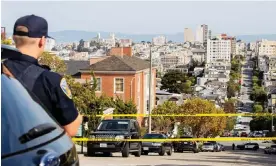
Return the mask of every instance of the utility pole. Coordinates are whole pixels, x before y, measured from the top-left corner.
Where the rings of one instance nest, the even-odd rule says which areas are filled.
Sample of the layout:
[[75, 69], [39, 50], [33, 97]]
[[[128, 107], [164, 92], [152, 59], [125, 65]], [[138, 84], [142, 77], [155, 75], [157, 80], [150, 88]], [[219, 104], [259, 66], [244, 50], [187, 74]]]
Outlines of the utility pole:
[[272, 117], [272, 122], [271, 120], [272, 123], [271, 128], [271, 132], [275, 131], [274, 130], [274, 124], [273, 120], [274, 116], [273, 117], [274, 110], [272, 105], [272, 109], [271, 113]]
[[149, 107], [148, 114], [149, 112], [148, 119], [148, 133], [151, 133], [151, 119], [152, 121], [151, 116], [151, 102], [152, 94], [151, 96], [152, 81], [152, 60], [151, 45], [150, 47], [150, 65], [149, 80]]

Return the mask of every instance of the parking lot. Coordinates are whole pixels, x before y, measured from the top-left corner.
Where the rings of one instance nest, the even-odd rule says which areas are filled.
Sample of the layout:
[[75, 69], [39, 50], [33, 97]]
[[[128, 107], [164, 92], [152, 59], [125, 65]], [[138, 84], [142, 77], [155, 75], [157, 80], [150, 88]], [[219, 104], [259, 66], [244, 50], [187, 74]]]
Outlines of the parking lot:
[[[242, 150], [237, 150], [233, 151], [230, 146], [227, 146], [226, 151], [218, 152], [206, 152], [194, 153], [190, 152], [178, 153], [173, 153], [172, 156], [160, 156], [154, 153], [151, 153], [147, 156], [142, 155], [141, 157], [136, 157], [132, 155], [127, 158], [122, 158], [120, 153], [113, 153], [113, 155], [109, 157], [101, 156], [101, 155], [94, 157], [87, 157], [82, 154], [79, 155], [81, 164], [81, 166], [142, 166], [237, 166], [235, 165], [244, 166], [250, 166], [255, 165], [270, 166], [275, 165], [276, 161], [276, 155], [270, 155], [264, 154], [263, 149], [259, 149], [258, 151]], [[227, 143], [229, 145], [232, 143]]]
[[79, 155], [82, 166], [93, 166], [91, 165], [100, 166], [232, 166], [237, 165], [242, 166], [263, 165], [261, 166], [270, 165], [270, 166], [275, 165], [276, 161], [276, 155], [265, 155], [262, 150], [257, 152], [251, 151], [240, 151], [238, 150], [234, 151], [228, 150], [230, 151], [218, 152], [208, 152], [192, 153], [188, 152], [180, 153], [175, 153], [171, 156], [160, 156], [157, 154], [152, 153], [147, 156], [136, 157], [132, 156], [128, 158], [122, 158], [120, 153], [114, 153], [112, 157], [104, 157], [100, 156], [94, 157], [86, 157], [83, 155]]

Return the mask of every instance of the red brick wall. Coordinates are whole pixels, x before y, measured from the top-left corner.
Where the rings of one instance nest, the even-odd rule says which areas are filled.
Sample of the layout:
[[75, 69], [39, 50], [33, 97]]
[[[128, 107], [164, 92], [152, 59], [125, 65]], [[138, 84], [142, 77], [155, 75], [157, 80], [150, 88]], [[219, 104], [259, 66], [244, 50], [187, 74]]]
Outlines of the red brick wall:
[[[95, 77], [99, 77], [102, 79], [101, 92], [96, 92], [97, 97], [98, 96], [105, 95], [111, 97], [120, 97], [123, 101], [128, 101], [132, 99], [137, 106], [138, 102], [138, 96], [139, 94], [140, 104], [139, 109], [137, 113], [142, 114], [144, 113], [144, 109], [143, 105], [144, 99], [144, 92], [143, 90], [145, 86], [144, 85], [144, 74], [142, 73], [124, 75], [114, 74], [96, 74], [95, 72]], [[116, 77], [123, 78], [124, 78], [124, 93], [119, 93], [115, 94], [114, 91], [114, 82]], [[90, 73], [82, 73], [81, 75], [81, 79], [86, 79], [90, 81], [91, 77]], [[137, 89], [138, 87], [138, 76], [140, 79], [140, 91], [139, 93]], [[137, 117], [137, 119], [140, 125], [141, 125], [143, 117]], [[131, 80], [132, 82], [132, 88], [131, 87]], [[131, 88], [132, 90], [132, 92], [131, 93]]]

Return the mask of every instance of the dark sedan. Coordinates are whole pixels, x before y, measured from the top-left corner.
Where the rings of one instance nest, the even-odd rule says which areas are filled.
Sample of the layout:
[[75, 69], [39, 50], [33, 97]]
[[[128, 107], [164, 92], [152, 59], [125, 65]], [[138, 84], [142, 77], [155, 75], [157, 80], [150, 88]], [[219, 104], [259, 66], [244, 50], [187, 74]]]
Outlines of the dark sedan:
[[241, 145], [237, 145], [237, 149], [244, 150], [258, 150], [259, 148], [259, 144], [257, 143], [248, 143]]
[[168, 139], [166, 138], [168, 137], [163, 134], [147, 134], [145, 135], [144, 135], [143, 139], [150, 139], [159, 140], [160, 138], [160, 141], [144, 142], [142, 144], [142, 154], [147, 155], [150, 153], [157, 153], [161, 156], [163, 156], [166, 152], [168, 156], [172, 155], [172, 149], [173, 147], [171, 142], [163, 141], [161, 140], [164, 139]]
[[[194, 153], [198, 153], [199, 151], [199, 149], [196, 142], [194, 141], [177, 141], [179, 142], [175, 142], [174, 145], [174, 150], [177, 152], [190, 151]], [[194, 137], [186, 136], [181, 136], [180, 138], [186, 139], [190, 139]]]

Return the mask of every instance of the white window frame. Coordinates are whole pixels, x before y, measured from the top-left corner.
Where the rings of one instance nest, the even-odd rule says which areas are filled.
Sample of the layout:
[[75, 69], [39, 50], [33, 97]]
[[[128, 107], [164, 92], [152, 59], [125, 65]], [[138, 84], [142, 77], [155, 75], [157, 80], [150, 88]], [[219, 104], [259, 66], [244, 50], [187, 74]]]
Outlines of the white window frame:
[[[121, 77], [115, 77], [114, 80], [113, 85], [114, 83], [114, 91], [115, 95], [117, 93], [124, 93], [125, 87], [125, 78]], [[116, 79], [123, 79], [123, 91], [116, 91]]]
[[[95, 90], [95, 92], [101, 92], [102, 90], [102, 78], [100, 77], [95, 77], [95, 78], [97, 82], [97, 86], [98, 84], [97, 78], [98, 79], [100, 79], [100, 84], [99, 87], [100, 85], [100, 90]], [[93, 77], [91, 77], [92, 84], [94, 83]], [[92, 85], [92, 86], [93, 86], [94, 85]]]

